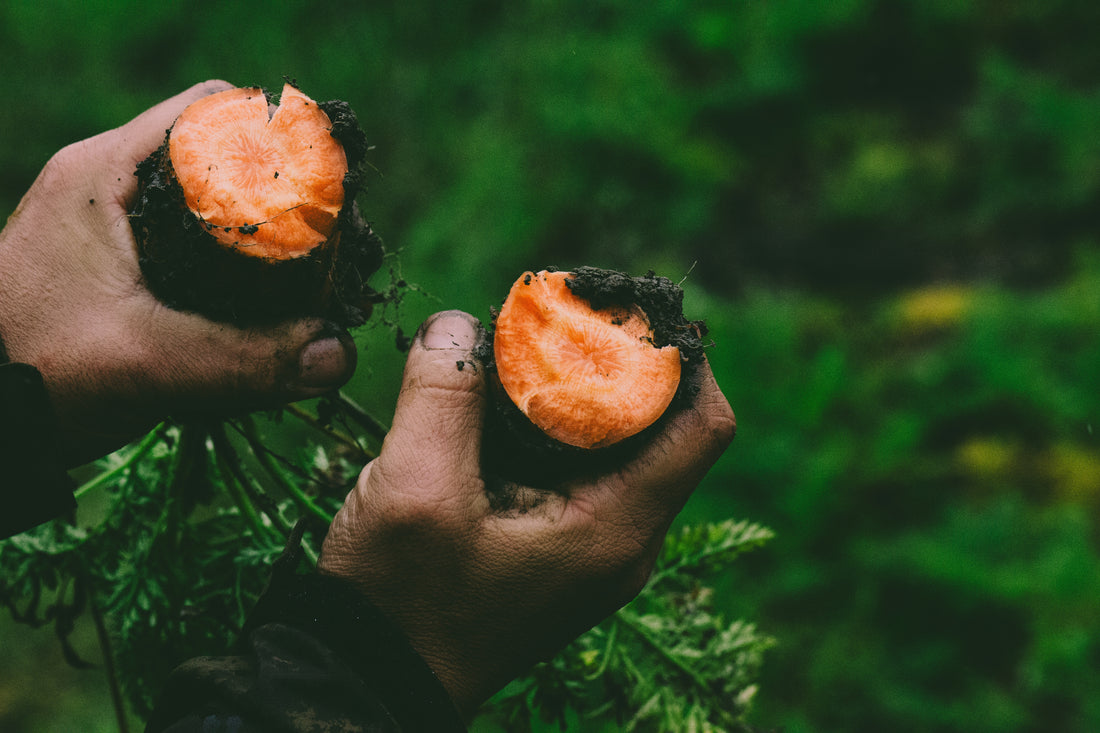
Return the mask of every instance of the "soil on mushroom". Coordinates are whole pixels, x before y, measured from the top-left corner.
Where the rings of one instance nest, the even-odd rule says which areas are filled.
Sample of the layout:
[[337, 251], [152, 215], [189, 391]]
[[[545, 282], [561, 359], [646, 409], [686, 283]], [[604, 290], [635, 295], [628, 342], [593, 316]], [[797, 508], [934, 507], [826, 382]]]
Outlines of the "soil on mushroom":
[[164, 145], [138, 166], [139, 196], [130, 215], [148, 287], [167, 305], [244, 325], [276, 321], [287, 317], [318, 315], [348, 326], [361, 322], [380, 296], [366, 282], [382, 263], [382, 246], [354, 203], [360, 186], [366, 148], [365, 137], [346, 102], [316, 103], [289, 82], [277, 101], [259, 88], [236, 88], [204, 97], [186, 108], [168, 132]]
[[675, 346], [655, 347], [652, 329], [645, 313], [636, 305], [594, 308], [567, 285], [568, 272], [525, 273], [514, 285], [496, 320], [494, 340], [494, 355], [498, 375], [506, 393], [523, 414], [552, 439], [587, 450], [614, 444], [647, 428], [665, 411], [675, 394], [680, 380], [680, 353]]
[[494, 321], [492, 345], [481, 354], [491, 371], [496, 409], [486, 433], [487, 459], [501, 475], [536, 485], [561, 478], [565, 473], [589, 471], [618, 461], [676, 404], [694, 394], [696, 367], [702, 360], [703, 323], [687, 321], [682, 313], [682, 290], [668, 279], [651, 274], [639, 278], [599, 268], [582, 267], [570, 272], [527, 272], [516, 281]]

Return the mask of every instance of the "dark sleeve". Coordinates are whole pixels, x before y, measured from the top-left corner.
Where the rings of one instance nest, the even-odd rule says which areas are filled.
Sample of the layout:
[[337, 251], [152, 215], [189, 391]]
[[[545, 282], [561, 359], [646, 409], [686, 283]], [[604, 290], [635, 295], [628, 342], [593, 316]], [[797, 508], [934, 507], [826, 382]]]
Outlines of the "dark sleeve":
[[[68, 474], [60, 456], [58, 431], [53, 410], [40, 373], [33, 366], [19, 363], [0, 363], [0, 539], [20, 533], [46, 521], [72, 512], [76, 505], [73, 496], [74, 483]], [[0, 360], [4, 360], [3, 347], [0, 343]]]
[[439, 681], [407, 642], [402, 633], [354, 589], [335, 578], [314, 574], [300, 575], [289, 571], [285, 555], [245, 629], [242, 648], [237, 656], [200, 658], [188, 661], [173, 672], [145, 733], [251, 733], [404, 732], [461, 733], [467, 729]]

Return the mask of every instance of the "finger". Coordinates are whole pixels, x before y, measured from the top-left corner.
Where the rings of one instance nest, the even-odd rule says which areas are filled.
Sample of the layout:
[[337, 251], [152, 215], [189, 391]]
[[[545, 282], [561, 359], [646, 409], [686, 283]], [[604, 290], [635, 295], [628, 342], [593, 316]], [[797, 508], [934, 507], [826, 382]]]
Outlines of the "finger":
[[[120, 127], [68, 145], [49, 159], [24, 201], [35, 198], [32, 194], [43, 189], [53, 192], [79, 191], [79, 198], [91, 205], [103, 198], [124, 210], [129, 208], [136, 190], [135, 170], [137, 165], [157, 149], [164, 142], [167, 131], [186, 106], [202, 97], [232, 87], [227, 82], [212, 80], [198, 84], [156, 105]], [[55, 205], [64, 208], [71, 207], [73, 202], [62, 195]], [[80, 211], [96, 210], [90, 206]]]
[[129, 333], [137, 333], [162, 392], [177, 395], [176, 410], [235, 412], [273, 407], [293, 401], [319, 396], [344, 384], [354, 372], [357, 356], [355, 345], [349, 333], [319, 319], [299, 319], [263, 328], [243, 329], [227, 324], [213, 322], [195, 314], [173, 310], [151, 301], [147, 307], [148, 317]]
[[226, 81], [210, 80], [195, 85], [147, 110], [126, 124], [78, 144], [86, 153], [102, 161], [97, 178], [101, 196], [123, 211], [129, 210], [137, 193], [137, 180], [134, 175], [137, 165], [148, 157], [165, 141], [168, 130], [182, 111], [191, 103], [203, 97], [233, 87]]
[[[383, 449], [384, 462], [380, 461], [392, 478], [409, 479], [425, 494], [440, 492], [439, 499], [447, 499], [457, 485], [480, 494], [480, 447], [486, 397], [485, 377], [471, 354], [484, 335], [481, 325], [474, 317], [459, 311], [447, 311], [432, 316], [422, 325], [409, 352], [392, 426]], [[397, 480], [390, 482], [396, 486], [411, 484]]]
[[732, 441], [736, 428], [734, 412], [718, 386], [708, 365], [704, 364], [698, 371], [698, 392], [690, 405], [672, 414], [659, 433], [652, 438], [627, 465], [603, 480], [577, 487], [571, 494], [572, 507], [597, 518], [618, 517], [616, 524], [628, 523], [643, 533], [663, 532], [683, 506], [694, 489]]

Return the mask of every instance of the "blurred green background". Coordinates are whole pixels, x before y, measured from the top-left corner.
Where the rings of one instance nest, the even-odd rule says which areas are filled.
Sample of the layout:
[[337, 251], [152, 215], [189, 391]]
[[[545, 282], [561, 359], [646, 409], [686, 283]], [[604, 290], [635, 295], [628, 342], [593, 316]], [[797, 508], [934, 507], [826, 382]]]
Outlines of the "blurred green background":
[[[779, 537], [720, 582], [727, 613], [754, 621], [780, 641], [766, 665], [753, 722], [789, 731], [1100, 731], [1100, 338], [1100, 2], [1061, 0], [612, 1], [295, 3], [9, 0], [0, 5], [0, 66], [8, 104], [0, 109], [0, 215], [9, 214], [49, 156], [64, 145], [122, 123], [152, 104], [206, 77], [277, 88], [287, 74], [314, 98], [351, 101], [375, 147], [364, 209], [399, 260], [402, 277], [419, 285], [398, 316], [408, 332], [435, 309], [462, 308], [485, 318], [520, 271], [591, 264], [684, 278], [689, 316], [707, 319], [714, 342], [708, 357], [739, 418], [739, 437], [684, 512], [685, 522], [740, 516], [772, 526]], [[0, 626], [0, 729], [15, 731], [111, 731], [114, 723], [102, 673], [67, 671], [51, 633], [16, 627], [5, 617]], [[388, 329], [366, 327], [354, 395], [380, 414], [390, 411], [401, 362]], [[85, 629], [77, 647], [95, 659], [94, 633]]]

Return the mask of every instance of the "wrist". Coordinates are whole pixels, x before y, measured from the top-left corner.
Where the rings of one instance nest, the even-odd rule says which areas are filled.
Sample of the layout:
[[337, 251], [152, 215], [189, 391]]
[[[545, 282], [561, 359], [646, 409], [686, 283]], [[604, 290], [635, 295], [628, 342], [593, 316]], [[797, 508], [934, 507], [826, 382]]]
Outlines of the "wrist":
[[446, 689], [432, 669], [410, 644], [402, 631], [348, 582], [335, 577], [318, 573], [300, 574], [295, 572], [300, 536], [292, 536], [288, 550], [276, 565], [270, 584], [253, 611], [245, 630], [246, 634], [266, 624], [284, 624], [304, 631], [328, 646], [376, 692], [393, 715], [409, 730], [465, 730], [461, 717]]
[[44, 278], [42, 263], [38, 261], [36, 243], [25, 235], [23, 223], [34, 213], [26, 210], [36, 207], [25, 198], [9, 219], [6, 227], [0, 231], [0, 338], [3, 342], [5, 361], [33, 365], [49, 382], [45, 363], [50, 359], [41, 353], [41, 344], [52, 331], [54, 325], [51, 319], [56, 309], [55, 302], [56, 292], [67, 287], [61, 282], [51, 282]]
[[7, 362], [0, 364], [0, 485], [0, 494], [6, 509], [0, 515], [0, 538], [23, 532], [43, 522], [72, 511], [76, 507], [72, 492], [74, 486], [59, 455], [56, 420], [40, 374], [31, 365]]

